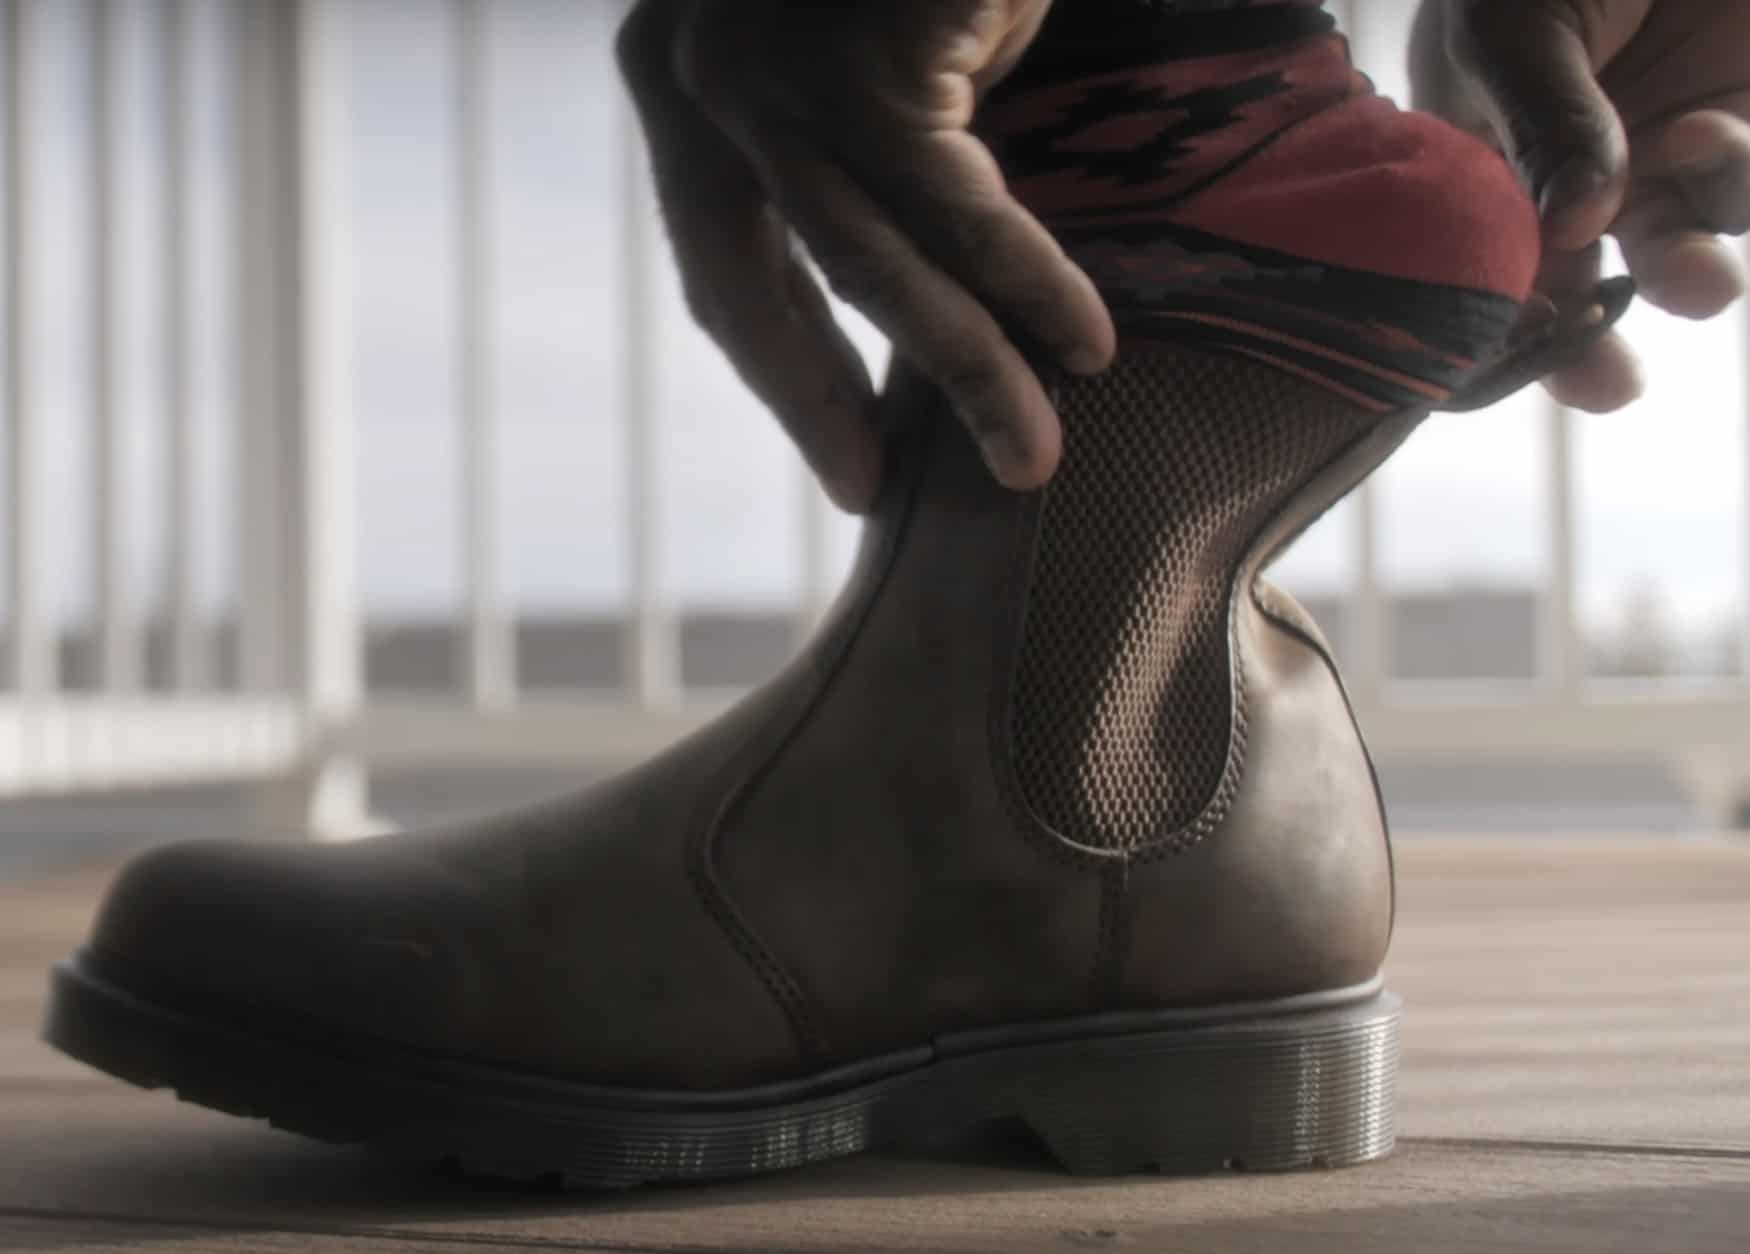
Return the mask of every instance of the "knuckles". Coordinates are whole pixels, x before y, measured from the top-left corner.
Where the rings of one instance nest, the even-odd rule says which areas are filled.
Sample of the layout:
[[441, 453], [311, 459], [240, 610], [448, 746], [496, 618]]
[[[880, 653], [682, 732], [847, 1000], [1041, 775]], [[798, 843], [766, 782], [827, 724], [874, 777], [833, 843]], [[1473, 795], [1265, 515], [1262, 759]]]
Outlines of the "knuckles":
[[621, 23], [615, 37], [614, 50], [616, 64], [623, 79], [636, 93], [672, 73], [676, 32], [690, 5], [683, 0], [641, 0]]
[[690, 270], [683, 270], [683, 301], [693, 323], [710, 338], [720, 344], [725, 343], [731, 329], [726, 318], [724, 305], [714, 289]]
[[945, 351], [943, 361], [930, 371], [935, 381], [952, 400], [965, 425], [981, 440], [1012, 433], [1016, 425], [1007, 406], [1002, 403], [1005, 390], [1002, 371], [987, 345], [962, 340]]
[[851, 306], [877, 313], [895, 308], [907, 283], [903, 263], [872, 252], [845, 250], [824, 251], [816, 249], [813, 257], [827, 281], [829, 288], [838, 299]]
[[947, 237], [946, 243], [958, 256], [960, 262], [976, 271], [997, 270], [1013, 259], [1013, 231], [1010, 224], [998, 210], [979, 207], [960, 207], [945, 217], [941, 227]]
[[733, 103], [749, 80], [772, 73], [771, 67], [759, 64], [761, 57], [749, 33], [757, 33], [762, 24], [744, 9], [749, 6], [700, 0], [641, 0], [621, 23], [615, 39], [615, 59], [621, 75], [637, 96], [659, 85], [676, 86], [701, 103], [720, 108]]
[[746, 39], [730, 15], [733, 5], [708, 4], [695, 6], [688, 19], [677, 32], [673, 50], [674, 66], [680, 86], [701, 104], [717, 108], [725, 107], [738, 96], [738, 85], [744, 83], [752, 68], [747, 64], [751, 54]]

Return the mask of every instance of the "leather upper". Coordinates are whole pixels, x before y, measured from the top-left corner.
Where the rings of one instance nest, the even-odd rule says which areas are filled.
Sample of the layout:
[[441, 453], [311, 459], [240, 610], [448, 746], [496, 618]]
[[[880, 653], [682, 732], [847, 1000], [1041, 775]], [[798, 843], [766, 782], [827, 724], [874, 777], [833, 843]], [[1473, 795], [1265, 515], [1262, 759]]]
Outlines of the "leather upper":
[[1243, 769], [1222, 821], [1193, 846], [1105, 852], [1069, 845], [1029, 819], [1005, 777], [1008, 750], [998, 718], [1013, 635], [1023, 617], [1037, 499], [998, 489], [937, 397], [901, 372], [888, 399], [905, 430], [898, 473], [868, 530], [856, 573], [820, 634], [780, 676], [696, 736], [606, 786], [493, 822], [343, 846], [197, 842], [149, 852], [122, 875], [100, 914], [91, 944], [154, 996], [611, 1084], [694, 1090], [746, 1085], [911, 1045], [957, 1029], [1100, 1012], [1248, 1000], [1340, 988], [1371, 978], [1383, 956], [1392, 918], [1389, 851], [1368, 761], [1327, 652], [1277, 593], [1250, 595], [1251, 571], [1237, 572], [1233, 632], [1246, 689]]

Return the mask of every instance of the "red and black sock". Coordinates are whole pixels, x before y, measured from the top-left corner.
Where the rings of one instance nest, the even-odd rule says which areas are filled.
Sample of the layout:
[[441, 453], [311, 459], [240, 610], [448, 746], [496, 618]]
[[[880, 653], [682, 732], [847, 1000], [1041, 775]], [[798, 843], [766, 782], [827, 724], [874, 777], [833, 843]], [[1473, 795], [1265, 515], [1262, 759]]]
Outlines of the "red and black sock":
[[1377, 411], [1440, 403], [1506, 341], [1536, 271], [1540, 243], [1535, 211], [1498, 154], [1431, 117], [1396, 110], [1351, 65], [1346, 42], [1316, 4], [1101, 0], [1093, 5], [1060, 4], [1028, 58], [985, 104], [979, 120], [1017, 196], [1040, 217], [1102, 289], [1127, 340], [1198, 344], [1269, 362]]

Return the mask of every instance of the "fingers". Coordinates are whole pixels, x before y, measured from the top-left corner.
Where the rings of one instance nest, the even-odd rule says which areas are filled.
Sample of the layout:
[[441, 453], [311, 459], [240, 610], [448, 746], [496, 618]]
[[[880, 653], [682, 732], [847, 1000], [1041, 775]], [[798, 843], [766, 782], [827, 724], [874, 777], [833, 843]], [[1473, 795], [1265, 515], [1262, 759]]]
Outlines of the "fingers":
[[933, 133], [905, 153], [891, 152], [882, 155], [881, 167], [889, 172], [880, 191], [899, 221], [939, 265], [986, 305], [1011, 332], [1073, 373], [1096, 373], [1109, 365], [1116, 349], [1116, 334], [1110, 314], [1091, 279], [1069, 259], [1047, 229], [1009, 195], [995, 159], [982, 142], [969, 132], [957, 130]]
[[880, 480], [881, 446], [873, 425], [874, 393], [860, 355], [837, 326], [818, 286], [792, 253], [788, 230], [772, 211], [752, 169], [733, 143], [698, 111], [673, 77], [674, 23], [686, 20], [683, 8], [670, 0], [642, 5], [622, 29], [618, 53], [643, 121], [662, 209], [693, 318], [721, 348], [744, 381], [777, 416], [834, 501], [848, 511], [859, 512], [872, 505]]
[[[1750, 124], [1739, 114], [1720, 109], [1705, 109], [1681, 116], [1639, 147], [1634, 159], [1637, 177], [1672, 180], [1679, 186], [1698, 226], [1720, 234], [1741, 235], [1750, 230]], [[1741, 102], [1744, 113], [1750, 113], [1750, 99]]]
[[[1638, 400], [1647, 389], [1643, 364], [1632, 346], [1617, 331], [1611, 331], [1590, 347], [1581, 358], [1547, 377], [1543, 384], [1559, 402], [1577, 410], [1597, 413], [1614, 412]], [[1570, 316], [1594, 302], [1603, 271], [1603, 245], [1597, 243], [1574, 251], [1552, 251], [1547, 253], [1536, 284], [1537, 293]]]
[[1680, 316], [1702, 320], [1718, 315], [1744, 295], [1746, 280], [1738, 250], [1720, 241], [1718, 234], [1743, 234], [1750, 225], [1750, 124], [1722, 109], [1690, 113], [1637, 140], [1635, 158], [1636, 192], [1615, 227], [1626, 260], [1644, 295], [1656, 305]]
[[[1050, 8], [1049, 0], [1009, 1], [1002, 21], [976, 17], [977, 0], [967, 0], [958, 19], [940, 0], [913, 0], [889, 7], [901, 24], [888, 30], [903, 46], [916, 40], [919, 27], [936, 26], [942, 51], [934, 62], [901, 55], [884, 58], [889, 68], [828, 76], [817, 92], [831, 103], [826, 111], [849, 122], [856, 142], [836, 145], [828, 152], [877, 200], [930, 260], [977, 297], [1020, 345], [1074, 373], [1096, 373], [1109, 365], [1116, 350], [1116, 332], [1110, 315], [1091, 279], [1069, 259], [1049, 230], [1011, 194], [993, 153], [971, 129], [978, 97], [1008, 70], [1031, 43]], [[934, 100], [934, 108], [897, 110], [888, 116], [870, 102], [906, 100], [908, 83], [914, 98]]]
[[984, 459], [1000, 482], [1019, 491], [1041, 486], [1054, 473], [1062, 447], [1058, 418], [1038, 378], [988, 310], [971, 293], [927, 259], [873, 198], [836, 164], [819, 156], [791, 136], [769, 132], [752, 137], [763, 181], [784, 218], [792, 225], [840, 298], [863, 311], [904, 356], [942, 388], [956, 412], [978, 440]]
[[1618, 223], [1617, 233], [1625, 261], [1642, 294], [1655, 305], [1675, 315], [1696, 320], [1710, 319], [1733, 305], [1745, 291], [1745, 273], [1737, 251], [1706, 230], [1695, 230], [1691, 213], [1671, 195], [1632, 210]]
[[1641, 359], [1629, 343], [1617, 331], [1611, 331], [1590, 348], [1580, 360], [1546, 377], [1543, 384], [1557, 401], [1573, 409], [1593, 413], [1607, 413], [1619, 410], [1638, 400], [1646, 392], [1646, 375]]
[[[916, 69], [902, 58], [867, 56], [794, 65], [774, 76], [770, 43], [749, 42], [748, 25], [733, 6], [706, 7], [683, 41], [682, 81], [746, 153], [767, 193], [840, 297], [866, 315], [906, 358], [942, 388], [1001, 483], [1022, 490], [1040, 487], [1054, 472], [1062, 446], [1058, 418], [1026, 353], [1087, 373], [1105, 368], [1116, 351], [1116, 329], [1092, 281], [1067, 258], [1050, 233], [1009, 194], [994, 157], [962, 124], [970, 118], [974, 84], [959, 73], [935, 72], [927, 91], [906, 77]], [[938, 6], [919, 4], [917, 12], [942, 22]], [[762, 74], [740, 72], [746, 66], [768, 67]], [[916, 20], [906, 28], [908, 40], [917, 38]]]
[[1539, 205], [1550, 245], [1575, 250], [1603, 236], [1623, 204], [1629, 177], [1628, 144], [1619, 116], [1597, 81], [1578, 17], [1566, 4], [1502, 3], [1498, 0], [1468, 0], [1456, 5], [1446, 32], [1448, 54], [1478, 95], [1477, 103], [1491, 123]]
[[790, 248], [788, 232], [763, 201], [735, 204], [718, 195], [670, 213], [670, 229], [692, 316], [724, 352], [740, 376], [778, 418], [834, 502], [851, 513], [871, 507], [880, 482], [881, 448], [874, 426], [875, 395], [862, 358], [834, 320], [823, 293]]

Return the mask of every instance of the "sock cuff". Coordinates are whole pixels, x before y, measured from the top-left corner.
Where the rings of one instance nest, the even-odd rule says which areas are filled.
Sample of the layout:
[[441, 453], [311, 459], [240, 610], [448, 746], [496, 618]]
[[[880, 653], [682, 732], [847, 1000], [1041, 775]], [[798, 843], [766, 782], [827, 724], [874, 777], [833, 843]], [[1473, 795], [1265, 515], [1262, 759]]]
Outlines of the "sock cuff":
[[1320, 0], [1057, 0], [1026, 57], [998, 90], [999, 94], [1042, 82], [1060, 81], [1067, 75], [1158, 63], [1166, 59], [1183, 60], [1246, 49], [1278, 46], [1302, 37], [1334, 31], [1336, 21], [1324, 11]]
[[1499, 153], [1434, 118], [1398, 110], [1354, 69], [1343, 37], [1328, 28], [1264, 46], [1231, 44], [1222, 51], [1032, 79], [989, 101], [978, 122], [1016, 194], [1095, 280], [1126, 337], [1218, 348], [1277, 365], [1378, 411], [1441, 404], [1505, 344], [1539, 267], [1540, 237], [1536, 211]]

